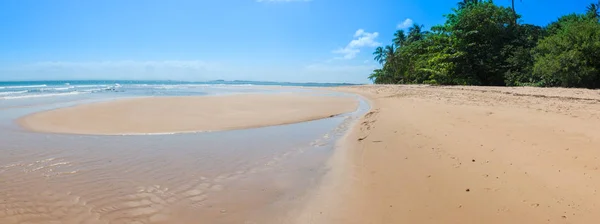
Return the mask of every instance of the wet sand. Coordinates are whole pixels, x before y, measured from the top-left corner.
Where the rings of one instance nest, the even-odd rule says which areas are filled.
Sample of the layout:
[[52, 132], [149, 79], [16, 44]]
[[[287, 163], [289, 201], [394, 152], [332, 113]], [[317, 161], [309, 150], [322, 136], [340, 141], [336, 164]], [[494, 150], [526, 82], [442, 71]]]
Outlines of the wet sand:
[[202, 131], [215, 131], [241, 129], [287, 124], [326, 118], [356, 110], [358, 103], [355, 99], [347, 97], [320, 96], [303, 94], [241, 94], [243, 95], [184, 97], [161, 97], [139, 98], [81, 105], [38, 113], [19, 119], [18, 123], [29, 130], [40, 132], [57, 133], [110, 135], [133, 134], [179, 133]]
[[[105, 224], [136, 223], [289, 223], [295, 219], [294, 212], [305, 204], [307, 190], [317, 187], [326, 169], [324, 165], [331, 154], [334, 143], [365, 109], [362, 100], [358, 104], [356, 95], [304, 90], [293, 93], [267, 94], [252, 102], [228, 100], [251, 108], [272, 107], [271, 111], [258, 114], [253, 110], [246, 111], [259, 116], [268, 116], [275, 111], [282, 113], [301, 113], [316, 114], [317, 106], [330, 107], [344, 105], [348, 99], [355, 109], [357, 103], [359, 111], [329, 118], [331, 110], [322, 114], [328, 118], [290, 124], [235, 130], [167, 135], [78, 135], [23, 131], [13, 120], [37, 112], [70, 106], [64, 110], [107, 104], [116, 105], [129, 100], [95, 104], [83, 104], [79, 101], [67, 101], [28, 107], [7, 107], [0, 117], [0, 208], [0, 223], [55, 223], [68, 224], [91, 223]], [[230, 96], [206, 97], [185, 98], [169, 98], [201, 107], [204, 98], [225, 99]], [[298, 111], [282, 111], [278, 106], [284, 106], [279, 96], [296, 104], [287, 106]], [[234, 96], [241, 99], [256, 99], [254, 94]], [[265, 100], [273, 101], [276, 106], [264, 105]], [[143, 106], [140, 102], [156, 98], [136, 100], [138, 106]], [[103, 97], [99, 96], [86, 102], [96, 102]], [[296, 119], [308, 119], [304, 114]], [[146, 102], [154, 106], [157, 102]], [[227, 103], [223, 108], [233, 106]], [[298, 108], [303, 105], [311, 108]]]
[[[305, 190], [314, 187], [324, 171], [322, 165], [330, 153], [330, 142], [321, 135], [336, 136], [329, 129], [338, 122], [321, 120], [286, 126], [277, 126], [236, 131], [192, 134], [148, 136], [108, 136], [66, 135], [12, 135], [10, 140], [3, 139], [0, 167], [0, 223], [6, 224], [29, 223], [61, 223], [68, 224], [91, 223], [107, 224], [120, 223], [196, 223], [200, 220], [210, 223], [280, 223], [272, 220], [284, 219], [287, 210], [301, 203]], [[311, 130], [310, 134], [299, 129]]]
[[405, 86], [359, 86], [337, 88], [337, 90], [361, 94], [372, 101], [372, 110], [363, 117], [339, 145], [329, 164], [332, 169], [326, 176], [321, 187], [314, 192], [305, 210], [299, 213], [297, 223], [361, 223], [557, 223], [596, 223], [600, 218], [599, 207], [600, 165], [600, 91], [576, 89], [547, 88], [454, 87]]

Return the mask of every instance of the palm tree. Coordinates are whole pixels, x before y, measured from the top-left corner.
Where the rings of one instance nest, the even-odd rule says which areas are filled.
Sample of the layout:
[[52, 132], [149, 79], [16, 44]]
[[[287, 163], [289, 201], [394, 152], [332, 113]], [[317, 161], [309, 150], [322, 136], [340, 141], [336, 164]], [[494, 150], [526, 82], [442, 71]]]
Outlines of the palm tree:
[[383, 64], [384, 61], [385, 63], [386, 57], [385, 53], [386, 54], [381, 46], [380, 46], [376, 48], [374, 53], [372, 54], [375, 55], [374, 60], [381, 64]]
[[385, 75], [383, 70], [381, 69], [375, 69], [368, 78], [373, 82], [376, 84], [386, 83], [385, 82]]
[[393, 84], [396, 83], [396, 69], [397, 65], [396, 50], [396, 46], [393, 45], [395, 44], [391, 44], [384, 47], [383, 50], [385, 58], [384, 59], [385, 61], [382, 68], [384, 77], [385, 83], [389, 83]]
[[394, 33], [394, 37], [393, 41], [394, 43], [397, 47], [401, 47], [404, 46], [407, 37], [406, 36], [404, 30], [398, 30]]
[[393, 43], [392, 45], [388, 45], [386, 46], [384, 51], [385, 53], [385, 59], [387, 60], [391, 60], [393, 59], [395, 55], [395, 50], [396, 48]]
[[459, 10], [461, 10], [471, 5], [477, 4], [481, 2], [478, 0], [464, 0], [460, 2], [459, 1], [458, 6]]
[[424, 26], [423, 25], [413, 24], [413, 26], [409, 28], [407, 40], [409, 42], [413, 42], [417, 41], [422, 40], [425, 33], [422, 30]]
[[598, 4], [591, 3], [587, 8], [587, 12], [586, 14], [591, 18], [598, 19], [600, 16], [598, 11], [600, 7], [600, 0], [599, 0]]
[[394, 73], [396, 66], [396, 45], [395, 47], [393, 43], [392, 45], [389, 45], [385, 46], [384, 50], [385, 54], [385, 60], [384, 69], [386, 66], [389, 70], [390, 68], [393, 74]]
[[[515, 7], [515, 2], [516, 1], [512, 0], [512, 8], [514, 19], [514, 23], [516, 26], [517, 22], [517, 15]], [[523, 1], [521, 0], [520, 0], [521, 2]]]

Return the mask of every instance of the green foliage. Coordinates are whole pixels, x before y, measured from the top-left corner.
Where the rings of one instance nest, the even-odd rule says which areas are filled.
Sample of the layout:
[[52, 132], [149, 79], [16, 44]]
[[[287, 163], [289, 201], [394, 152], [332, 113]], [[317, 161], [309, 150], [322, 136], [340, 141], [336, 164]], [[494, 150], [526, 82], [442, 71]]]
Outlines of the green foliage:
[[462, 0], [452, 14], [446, 15], [447, 21], [442, 25], [433, 26], [430, 31], [423, 30], [423, 26], [416, 24], [407, 31], [401, 30], [396, 31], [392, 45], [377, 48], [374, 54], [376, 60], [382, 64], [382, 68], [374, 71], [369, 77], [374, 83], [405, 84], [413, 84], [422, 83], [438, 85], [503, 85], [518, 86], [525, 85], [600, 88], [600, 28], [598, 12], [599, 4], [591, 4], [584, 15], [573, 14], [564, 16], [544, 28], [528, 24], [516, 24], [517, 20], [520, 16], [511, 8], [497, 6], [492, 1], [470, 0]]
[[465, 52], [460, 59], [456, 60], [456, 69], [454, 73], [462, 77], [463, 80], [472, 85], [504, 85], [503, 77], [505, 70], [505, 60], [508, 55], [502, 54], [502, 51], [505, 47], [514, 37], [514, 27], [511, 25], [513, 20], [513, 14], [511, 9], [494, 5], [491, 1], [486, 1], [458, 11], [447, 16], [448, 19], [445, 25], [450, 31], [457, 41], [455, 46], [458, 51]]
[[590, 18], [588, 19], [593, 19], [598, 20], [599, 16], [600, 18], [599, 12], [600, 4], [600, 0], [597, 5], [593, 3], [589, 5], [588, 5], [586, 13], [586, 17]]
[[502, 53], [507, 55], [506, 61], [507, 69], [504, 75], [506, 85], [511, 86], [522, 86], [526, 85], [539, 86], [540, 78], [532, 75], [534, 60], [534, 55], [531, 53], [533, 48], [537, 45], [538, 41], [546, 34], [542, 27], [526, 24], [524, 25], [519, 25], [516, 30], [515, 37], [510, 44], [505, 46]]
[[554, 34], [540, 41], [535, 49], [536, 53], [535, 63], [533, 69], [533, 75], [541, 78], [544, 86], [580, 87], [593, 88], [600, 88], [600, 24], [595, 20], [586, 19], [588, 20], [567, 20], [560, 24], [560, 29], [556, 30]]

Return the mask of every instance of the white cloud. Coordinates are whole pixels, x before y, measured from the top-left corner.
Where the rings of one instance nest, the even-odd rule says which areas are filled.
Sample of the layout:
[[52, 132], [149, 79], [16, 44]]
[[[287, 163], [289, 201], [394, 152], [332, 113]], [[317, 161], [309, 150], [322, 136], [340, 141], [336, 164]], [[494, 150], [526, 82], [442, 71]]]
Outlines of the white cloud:
[[351, 59], [355, 58], [358, 53], [360, 53], [360, 48], [369, 47], [376, 47], [381, 45], [381, 43], [375, 41], [379, 34], [378, 32], [369, 33], [364, 31], [363, 29], [360, 29], [355, 32], [353, 41], [349, 42], [346, 47], [331, 51], [336, 54], [341, 54], [343, 59]]
[[352, 59], [356, 57], [356, 55], [361, 51], [358, 49], [354, 49], [346, 47], [347, 48], [343, 48], [332, 51], [336, 54], [340, 54], [344, 55], [341, 57], [344, 59]]
[[406, 19], [402, 22], [397, 25], [397, 29], [405, 29], [411, 27], [413, 24], [413, 20], [409, 18]]
[[256, 2], [309, 2], [313, 0], [311, 0], [256, 0]]

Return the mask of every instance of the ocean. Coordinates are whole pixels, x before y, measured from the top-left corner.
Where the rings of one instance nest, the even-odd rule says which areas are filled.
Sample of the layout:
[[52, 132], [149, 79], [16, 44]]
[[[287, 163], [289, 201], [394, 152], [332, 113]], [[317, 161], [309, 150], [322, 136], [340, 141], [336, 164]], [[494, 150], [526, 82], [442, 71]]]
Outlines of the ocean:
[[87, 94], [122, 95], [154, 95], [158, 96], [197, 95], [219, 93], [226, 92], [223, 87], [238, 87], [237, 90], [241, 90], [253, 86], [284, 86], [307, 87], [331, 87], [347, 85], [353, 85], [346, 83], [302, 83], [280, 82], [246, 81], [226, 81], [222, 80], [202, 82], [162, 81], [111, 80], [61, 80], [57, 81], [28, 81], [0, 82], [0, 100], [8, 100], [28, 98], [36, 98], [59, 97]]

